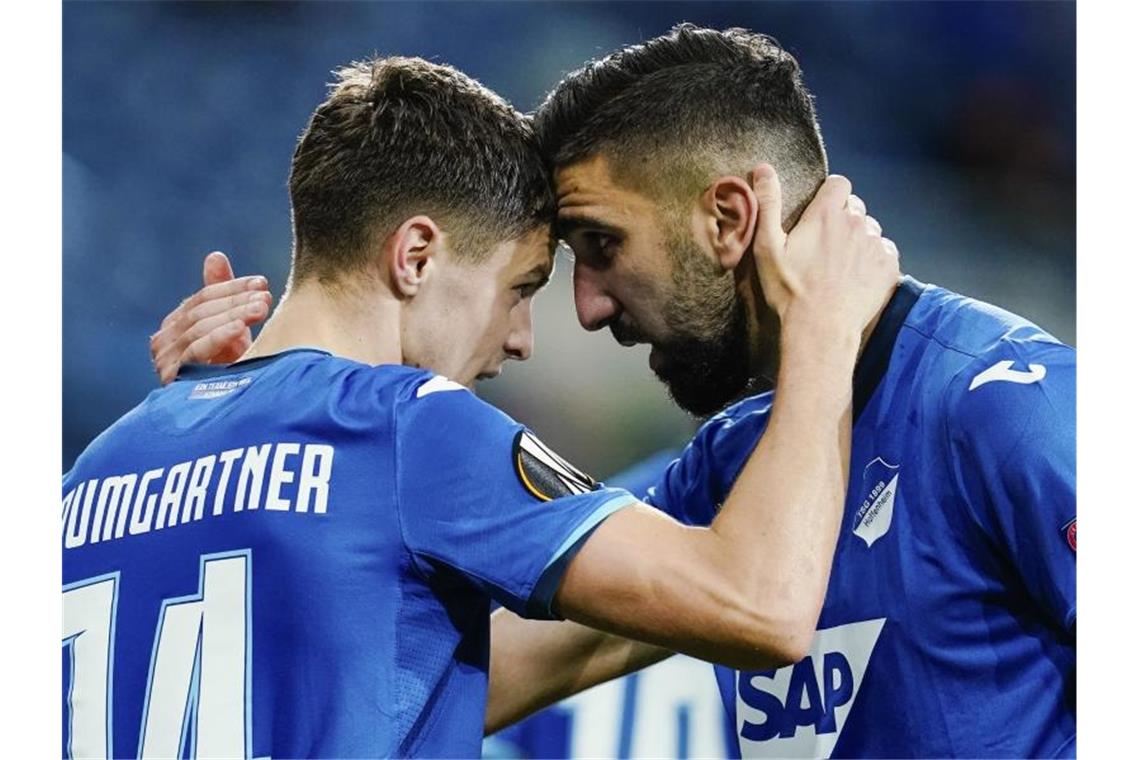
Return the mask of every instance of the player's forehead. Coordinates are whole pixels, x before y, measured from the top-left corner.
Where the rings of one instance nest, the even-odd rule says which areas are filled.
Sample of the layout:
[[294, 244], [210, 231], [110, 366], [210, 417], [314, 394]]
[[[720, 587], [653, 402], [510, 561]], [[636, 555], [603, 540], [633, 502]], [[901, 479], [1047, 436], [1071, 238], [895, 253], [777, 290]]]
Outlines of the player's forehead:
[[557, 199], [557, 212], [556, 231], [559, 237], [565, 239], [578, 229], [585, 227], [598, 231], [623, 231], [653, 216], [654, 208], [652, 201], [646, 196], [620, 184], [615, 180], [609, 160], [604, 154], [596, 154], [585, 159], [559, 167], [554, 171]]

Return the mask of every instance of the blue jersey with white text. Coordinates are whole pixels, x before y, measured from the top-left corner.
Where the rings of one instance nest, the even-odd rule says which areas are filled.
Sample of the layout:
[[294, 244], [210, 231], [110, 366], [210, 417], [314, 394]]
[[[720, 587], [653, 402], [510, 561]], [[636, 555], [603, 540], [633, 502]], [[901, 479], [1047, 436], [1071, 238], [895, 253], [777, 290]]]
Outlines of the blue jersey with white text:
[[546, 448], [523, 427], [454, 382], [400, 365], [372, 367], [301, 348], [223, 368], [188, 368], [178, 381], [152, 394], [89, 445], [63, 480], [64, 756], [265, 757], [473, 757], [479, 754], [486, 699], [490, 600], [528, 617], [555, 618], [551, 600], [568, 561], [602, 519], [633, 500], [625, 491], [600, 487]]
[[[739, 672], [717, 667], [722, 697], [736, 729], [736, 748], [743, 757], [1046, 757], [1075, 755], [1076, 522], [1075, 501], [1075, 351], [1026, 321], [994, 307], [904, 277], [866, 347], [855, 372], [855, 419], [847, 500], [828, 589], [811, 654], [796, 665], [773, 671]], [[689, 524], [709, 524], [766, 426], [773, 396], [764, 393], [740, 402], [707, 422], [681, 456], [667, 470], [647, 500]]]

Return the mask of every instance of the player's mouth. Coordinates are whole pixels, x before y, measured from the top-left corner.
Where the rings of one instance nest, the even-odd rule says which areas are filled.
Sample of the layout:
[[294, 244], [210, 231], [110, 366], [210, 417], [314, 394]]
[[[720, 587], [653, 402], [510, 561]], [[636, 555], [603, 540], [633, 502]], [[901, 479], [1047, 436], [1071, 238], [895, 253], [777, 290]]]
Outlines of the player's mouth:
[[657, 346], [653, 346], [650, 352], [648, 361], [650, 369], [656, 374], [660, 375], [667, 363], [666, 355]]
[[640, 344], [649, 342], [649, 340], [635, 328], [625, 323], [616, 322], [610, 325], [611, 332], [615, 340], [624, 347], [631, 347]]

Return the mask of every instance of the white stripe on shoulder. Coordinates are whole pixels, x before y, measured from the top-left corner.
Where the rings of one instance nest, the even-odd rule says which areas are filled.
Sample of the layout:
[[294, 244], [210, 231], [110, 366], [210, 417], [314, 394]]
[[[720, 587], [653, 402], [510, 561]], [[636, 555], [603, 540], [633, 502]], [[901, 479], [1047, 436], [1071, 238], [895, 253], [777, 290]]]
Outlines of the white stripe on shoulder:
[[455, 382], [445, 377], [437, 375], [432, 378], [418, 387], [416, 393], [416, 398], [421, 398], [427, 395], [438, 392], [447, 391], [466, 390], [465, 386]]

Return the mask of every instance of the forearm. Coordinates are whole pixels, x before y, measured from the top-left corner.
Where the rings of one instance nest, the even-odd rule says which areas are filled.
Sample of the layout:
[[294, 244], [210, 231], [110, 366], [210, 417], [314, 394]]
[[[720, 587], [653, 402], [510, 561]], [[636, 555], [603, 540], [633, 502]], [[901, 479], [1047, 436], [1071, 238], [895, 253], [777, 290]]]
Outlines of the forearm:
[[826, 325], [795, 323], [787, 330], [777, 395], [768, 428], [746, 463], [713, 524], [709, 528], [687, 527], [644, 505], [618, 511], [601, 526], [568, 568], [558, 597], [559, 609], [568, 619], [739, 669], [769, 669], [799, 660], [809, 648], [826, 589], [844, 500], [850, 445], [851, 380], [859, 336], [825, 331]]
[[673, 654], [670, 650], [620, 637], [568, 621], [525, 620], [502, 608], [492, 615], [489, 689], [485, 721], [485, 734], [491, 734], [539, 710], [593, 686], [643, 668]]
[[708, 536], [715, 546], [709, 555], [722, 562], [741, 598], [741, 609], [753, 611], [751, 625], [766, 629], [769, 636], [782, 638], [792, 653], [808, 645], [825, 594], [845, 496], [849, 464], [852, 395], [851, 378], [859, 344], [858, 333], [837, 333], [826, 324], [788, 320], [782, 336], [782, 356], [776, 396], [767, 430], [738, 477]]

